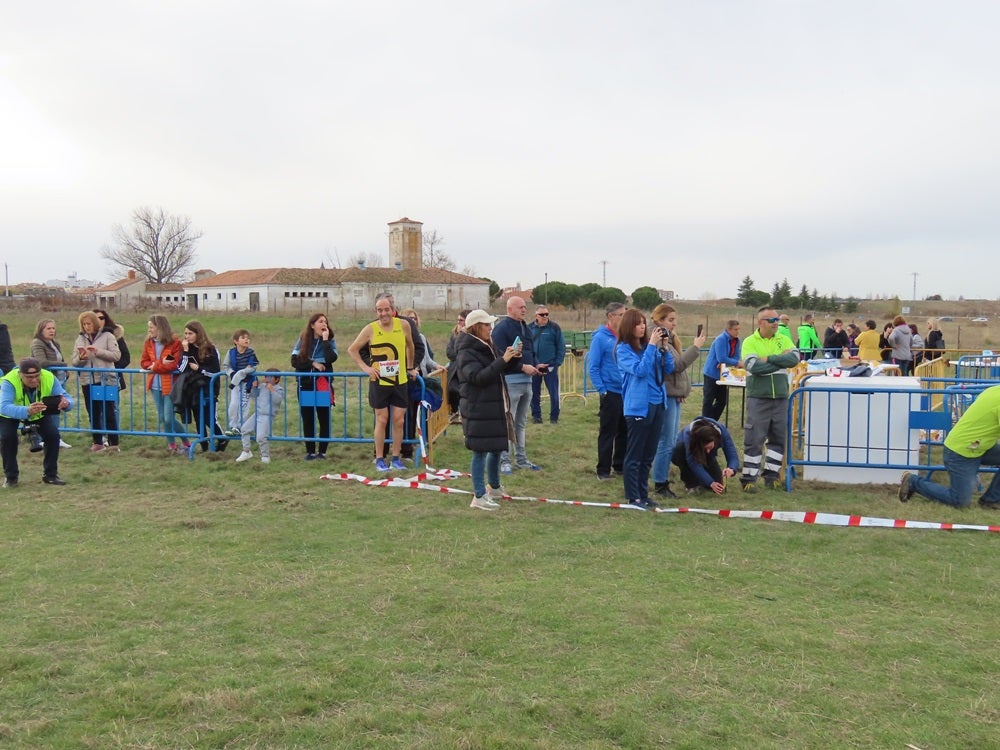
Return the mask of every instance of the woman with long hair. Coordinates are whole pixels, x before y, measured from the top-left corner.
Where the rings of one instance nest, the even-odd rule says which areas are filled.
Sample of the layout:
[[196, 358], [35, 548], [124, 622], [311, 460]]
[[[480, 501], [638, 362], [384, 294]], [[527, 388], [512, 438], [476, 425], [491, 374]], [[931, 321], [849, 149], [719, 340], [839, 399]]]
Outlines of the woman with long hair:
[[[198, 320], [191, 320], [186, 323], [181, 344], [181, 372], [186, 373], [183, 394], [182, 420], [187, 421], [192, 415], [197, 426], [202, 451], [208, 451], [211, 435], [222, 436], [223, 431], [217, 421], [216, 414], [219, 391], [219, 377], [213, 380], [212, 376], [221, 372], [220, 356], [217, 348], [209, 338], [203, 325]], [[216, 451], [224, 451], [228, 445], [228, 439], [216, 439], [214, 446]], [[193, 444], [189, 449], [193, 454]]]
[[515, 360], [522, 354], [519, 347], [509, 346], [500, 357], [493, 348], [491, 333], [496, 318], [481, 310], [475, 310], [468, 314], [465, 328], [456, 341], [456, 376], [461, 391], [460, 404], [466, 448], [472, 451], [471, 472], [474, 492], [471, 508], [491, 511], [499, 508], [498, 498], [503, 497], [504, 491], [501, 485], [499, 469], [501, 452], [508, 449], [509, 434], [507, 416], [510, 405], [504, 374], [519, 371], [520, 365]]
[[[114, 368], [114, 363], [120, 356], [120, 351], [113, 332], [101, 326], [96, 314], [88, 310], [79, 315], [80, 332], [76, 339], [74, 352], [71, 358], [71, 364], [79, 369], [78, 375], [82, 393], [91, 422], [92, 430], [92, 452], [102, 452], [106, 450], [120, 453], [116, 403], [118, 380], [116, 372], [94, 371], [106, 368]], [[104, 386], [109, 386], [114, 389], [112, 398], [108, 398], [109, 394]], [[104, 446], [105, 431], [107, 431], [108, 448]]]
[[[116, 324], [108, 312], [103, 309], [94, 309], [93, 311], [97, 316], [99, 321], [104, 328], [111, 330], [115, 337], [121, 354], [119, 358], [114, 364], [115, 368], [119, 370], [127, 368], [131, 362], [131, 355], [125, 339], [125, 333], [124, 328], [120, 325]], [[126, 386], [124, 375], [118, 372], [119, 390], [125, 390]]]
[[664, 336], [664, 329], [657, 327], [648, 333], [645, 316], [639, 310], [629, 309], [619, 324], [615, 354], [622, 377], [623, 410], [627, 429], [626, 449], [623, 467], [625, 496], [628, 503], [643, 509], [654, 510], [659, 506], [649, 498], [648, 478], [662, 429], [664, 411], [664, 376], [674, 371], [674, 361], [670, 352], [661, 346]]
[[[325, 459], [329, 443], [331, 424], [330, 420], [331, 408], [335, 401], [330, 377], [320, 374], [332, 372], [332, 364], [338, 360], [335, 338], [326, 315], [322, 313], [315, 313], [308, 320], [291, 353], [291, 366], [296, 371], [310, 376], [297, 378], [301, 420], [306, 452], [305, 460]], [[317, 422], [320, 440], [315, 440]]]
[[[36, 358], [44, 369], [50, 369], [54, 367], [65, 367], [67, 364], [56, 339], [56, 322], [52, 319], [43, 319], [38, 323], [30, 349], [31, 357]], [[54, 374], [61, 384], [65, 384], [69, 374], [64, 370], [56, 370]], [[71, 448], [71, 445], [60, 439], [60, 448]]]
[[706, 338], [702, 332], [694, 339], [691, 346], [684, 350], [676, 332], [677, 312], [671, 305], [662, 302], [650, 314], [654, 324], [666, 331], [661, 346], [665, 347], [673, 358], [674, 371], [664, 377], [665, 397], [664, 418], [652, 467], [652, 475], [656, 494], [666, 497], [677, 497], [670, 488], [669, 479], [671, 459], [679, 430], [682, 405], [691, 392], [692, 387], [686, 369], [697, 360]]
[[898, 314], [892, 321], [893, 329], [886, 339], [891, 349], [892, 362], [900, 366], [900, 375], [905, 376], [911, 375], [913, 364], [913, 355], [911, 347], [912, 337], [912, 332], [904, 317]]
[[[725, 479], [735, 476], [740, 466], [739, 458], [735, 444], [727, 428], [717, 421], [707, 417], [698, 417], [681, 431], [672, 455], [672, 463], [679, 467], [682, 482], [689, 494], [707, 488], [717, 494], [722, 494], [725, 490]], [[719, 467], [718, 454], [722, 448], [727, 462], [725, 468]]]
[[[182, 452], [182, 448], [178, 447], [177, 436], [184, 436], [184, 430], [175, 416], [175, 408], [172, 396], [172, 390], [181, 360], [181, 342], [173, 333], [168, 319], [162, 315], [152, 315], [147, 322], [147, 337], [144, 343], [140, 364], [141, 369], [147, 373], [145, 388], [152, 395], [157, 411], [157, 430], [165, 434], [168, 450], [172, 453], [177, 454]], [[183, 450], [188, 450], [190, 443], [186, 437], [182, 437]]]

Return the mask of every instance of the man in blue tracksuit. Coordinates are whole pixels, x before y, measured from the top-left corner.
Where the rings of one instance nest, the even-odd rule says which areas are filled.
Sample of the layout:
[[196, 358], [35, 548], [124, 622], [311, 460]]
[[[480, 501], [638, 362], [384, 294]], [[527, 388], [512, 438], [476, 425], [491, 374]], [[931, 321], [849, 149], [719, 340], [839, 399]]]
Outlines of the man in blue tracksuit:
[[615, 357], [618, 325], [627, 310], [624, 304], [615, 302], [606, 306], [606, 323], [595, 330], [592, 334], [588, 356], [588, 375], [600, 398], [596, 472], [599, 480], [611, 480], [613, 470], [620, 476], [623, 472], [624, 457], [627, 445], [627, 426], [625, 421], [622, 394], [622, 376]]
[[541, 389], [543, 380], [550, 399], [549, 419], [552, 424], [558, 423], [560, 412], [560, 398], [558, 369], [563, 362], [565, 355], [565, 340], [560, 326], [550, 319], [549, 311], [546, 306], [540, 305], [536, 308], [535, 319], [529, 326], [533, 342], [537, 365], [540, 374], [532, 377], [532, 392], [530, 406], [534, 423], [542, 423], [541, 404]]
[[710, 348], [703, 371], [703, 398], [702, 415], [715, 420], [719, 419], [726, 407], [728, 399], [728, 390], [726, 386], [722, 386], [717, 383], [721, 376], [721, 366], [736, 367], [740, 361], [740, 324], [738, 320], [732, 319], [727, 322], [725, 330], [716, 337]]

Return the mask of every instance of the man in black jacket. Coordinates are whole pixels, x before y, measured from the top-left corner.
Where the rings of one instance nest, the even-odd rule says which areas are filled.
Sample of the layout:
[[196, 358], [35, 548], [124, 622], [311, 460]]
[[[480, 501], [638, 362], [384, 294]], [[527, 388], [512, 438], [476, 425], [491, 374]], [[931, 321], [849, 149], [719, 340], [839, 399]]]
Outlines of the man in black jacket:
[[0, 370], [0, 374], [4, 374], [8, 373], [14, 369], [16, 365], [13, 356], [12, 347], [8, 328], [6, 324], [0, 323]]

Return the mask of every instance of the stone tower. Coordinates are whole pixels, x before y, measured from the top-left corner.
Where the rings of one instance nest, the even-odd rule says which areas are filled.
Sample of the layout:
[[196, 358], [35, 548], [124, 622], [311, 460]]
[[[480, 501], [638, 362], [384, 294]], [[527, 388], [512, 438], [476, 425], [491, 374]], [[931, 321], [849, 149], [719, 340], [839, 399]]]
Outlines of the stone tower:
[[389, 261], [390, 267], [398, 267], [404, 269], [422, 269], [422, 222], [412, 220], [405, 217], [389, 224], [390, 229], [389, 238]]

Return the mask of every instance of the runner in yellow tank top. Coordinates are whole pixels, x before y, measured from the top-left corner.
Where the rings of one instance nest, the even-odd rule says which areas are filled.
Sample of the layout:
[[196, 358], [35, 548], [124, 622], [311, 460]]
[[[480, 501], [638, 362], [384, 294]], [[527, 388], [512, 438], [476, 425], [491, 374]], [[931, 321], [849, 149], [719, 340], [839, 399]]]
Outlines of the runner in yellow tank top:
[[[381, 472], [407, 469], [400, 458], [408, 399], [407, 378], [416, 376], [417, 372], [411, 365], [414, 359], [414, 345], [409, 322], [393, 317], [393, 308], [387, 293], [377, 295], [375, 309], [377, 319], [363, 328], [348, 350], [353, 360], [370, 378], [369, 402], [375, 412], [374, 442], [377, 468]], [[391, 467], [385, 460], [385, 438], [391, 410], [392, 422], [392, 458]], [[370, 362], [366, 362], [361, 353], [364, 348], [370, 352]]]

